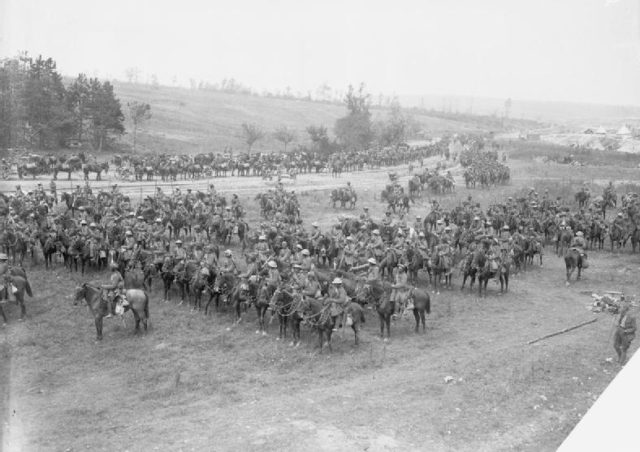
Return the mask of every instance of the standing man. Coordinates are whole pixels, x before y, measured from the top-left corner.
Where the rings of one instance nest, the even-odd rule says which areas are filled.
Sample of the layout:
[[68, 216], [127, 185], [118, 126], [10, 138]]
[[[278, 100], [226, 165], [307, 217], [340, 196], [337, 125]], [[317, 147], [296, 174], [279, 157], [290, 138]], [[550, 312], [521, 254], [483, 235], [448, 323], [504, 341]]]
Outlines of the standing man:
[[630, 303], [622, 297], [622, 306], [618, 320], [616, 325], [616, 329], [614, 337], [614, 348], [618, 356], [618, 361], [621, 365], [625, 365], [627, 351], [632, 341], [635, 337], [636, 325], [636, 318], [629, 312], [630, 308]]

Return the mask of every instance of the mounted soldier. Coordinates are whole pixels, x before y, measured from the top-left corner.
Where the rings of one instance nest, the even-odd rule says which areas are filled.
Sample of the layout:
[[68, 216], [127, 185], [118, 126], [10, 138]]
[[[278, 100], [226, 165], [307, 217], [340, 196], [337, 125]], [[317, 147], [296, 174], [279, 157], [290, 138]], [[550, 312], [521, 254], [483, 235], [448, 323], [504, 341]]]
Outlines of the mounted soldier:
[[367, 249], [369, 252], [371, 257], [375, 258], [376, 260], [380, 260], [384, 253], [385, 245], [380, 236], [380, 232], [378, 229], [374, 229], [369, 244], [367, 245]]
[[238, 273], [237, 265], [233, 258], [231, 250], [228, 249], [224, 252], [224, 256], [221, 260], [219, 266], [219, 275], [222, 276], [226, 274], [232, 274], [234, 275]]
[[343, 286], [342, 278], [335, 278], [332, 282], [327, 299], [325, 301], [325, 305], [330, 305], [329, 312], [331, 317], [335, 319], [334, 327], [334, 331], [346, 324], [346, 321], [340, 321], [339, 317], [345, 313], [345, 310], [349, 303], [349, 298]]
[[410, 287], [408, 283], [408, 277], [405, 265], [399, 264], [392, 289], [390, 300], [395, 302], [395, 311], [394, 316], [398, 313], [404, 313], [406, 301], [409, 293]]
[[129, 303], [127, 303], [124, 291], [124, 280], [121, 274], [118, 270], [118, 265], [113, 262], [110, 266], [111, 273], [108, 284], [102, 284], [102, 289], [106, 290], [105, 296], [108, 306], [108, 313], [106, 318], [112, 317], [115, 313], [115, 309], [114, 302], [116, 298], [120, 297], [123, 307]]
[[582, 258], [582, 268], [584, 269], [588, 268], [587, 254], [585, 252], [586, 243], [582, 231], [578, 231], [572, 241], [570, 248], [576, 249], [580, 254]]

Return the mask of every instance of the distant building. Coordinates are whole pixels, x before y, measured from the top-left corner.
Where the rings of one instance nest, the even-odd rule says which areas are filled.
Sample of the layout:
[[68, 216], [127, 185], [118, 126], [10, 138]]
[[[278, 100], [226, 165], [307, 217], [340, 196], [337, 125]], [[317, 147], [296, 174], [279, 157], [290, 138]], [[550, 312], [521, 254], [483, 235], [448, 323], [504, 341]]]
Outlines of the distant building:
[[586, 134], [594, 134], [595, 132], [592, 128], [588, 128], [586, 129], [581, 133]]

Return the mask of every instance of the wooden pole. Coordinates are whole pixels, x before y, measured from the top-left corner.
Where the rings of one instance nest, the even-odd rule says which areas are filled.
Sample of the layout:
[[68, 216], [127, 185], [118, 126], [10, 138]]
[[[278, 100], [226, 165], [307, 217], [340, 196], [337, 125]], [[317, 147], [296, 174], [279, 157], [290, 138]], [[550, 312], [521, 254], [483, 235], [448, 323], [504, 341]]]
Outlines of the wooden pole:
[[549, 334], [533, 340], [528, 342], [527, 344], [530, 345], [535, 343], [558, 335], [563, 334], [589, 324], [596, 322], [599, 318], [594, 318], [594, 319], [579, 324], [571, 327], [566, 328], [560, 331]]

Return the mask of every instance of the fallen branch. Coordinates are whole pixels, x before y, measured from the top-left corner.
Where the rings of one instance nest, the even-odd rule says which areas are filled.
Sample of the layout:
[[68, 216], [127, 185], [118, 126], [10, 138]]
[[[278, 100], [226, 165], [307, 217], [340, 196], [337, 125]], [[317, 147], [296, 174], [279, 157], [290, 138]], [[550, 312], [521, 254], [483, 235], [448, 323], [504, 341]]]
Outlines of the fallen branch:
[[599, 319], [598, 318], [594, 318], [594, 319], [587, 321], [571, 327], [566, 328], [560, 331], [549, 334], [533, 340], [528, 342], [527, 344], [530, 345], [537, 342], [562, 334], [563, 334], [576, 329], [587, 325], [595, 322]]

